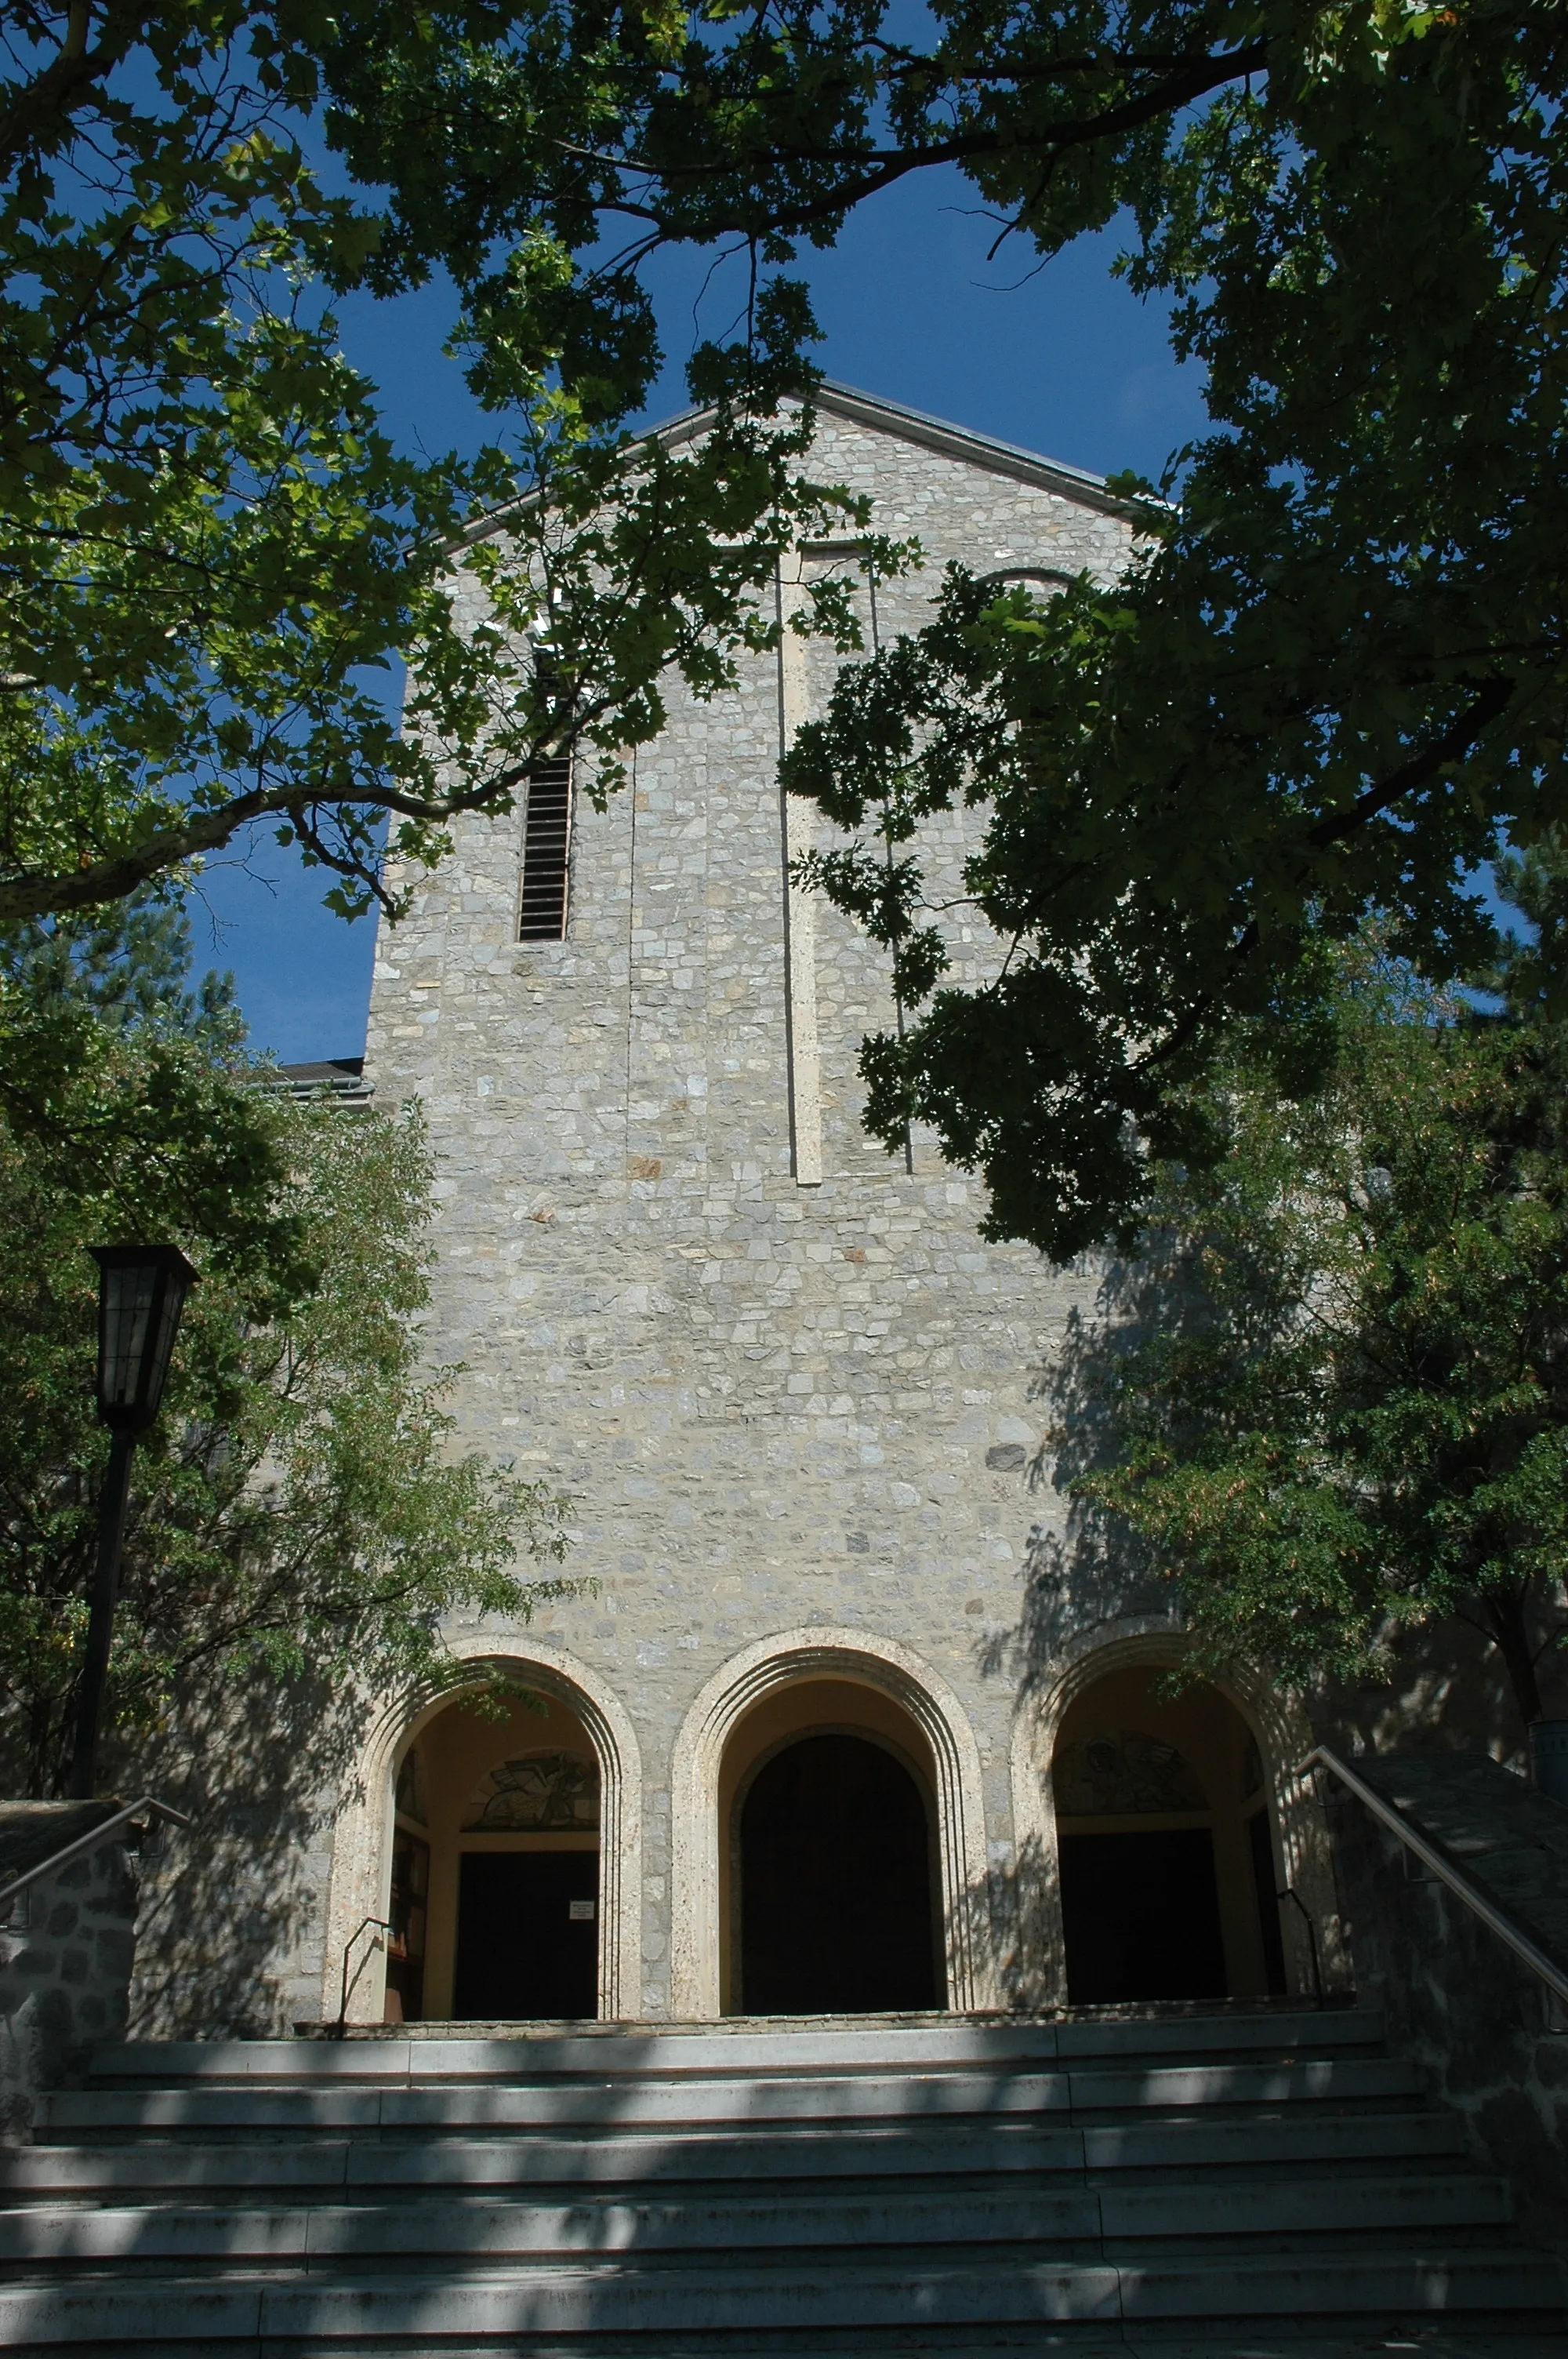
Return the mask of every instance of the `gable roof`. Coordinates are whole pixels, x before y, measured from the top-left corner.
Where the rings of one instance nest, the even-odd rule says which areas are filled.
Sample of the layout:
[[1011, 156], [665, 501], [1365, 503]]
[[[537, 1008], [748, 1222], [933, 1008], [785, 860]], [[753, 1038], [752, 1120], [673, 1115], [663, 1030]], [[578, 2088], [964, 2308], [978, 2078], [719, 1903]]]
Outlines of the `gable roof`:
[[[946, 421], [905, 405], [825, 379], [816, 390], [816, 404], [822, 412], [1045, 490], [1130, 522], [1139, 521], [1142, 507], [1110, 491], [1104, 477]], [[689, 408], [645, 429], [636, 440], [675, 445], [698, 436], [713, 414], [710, 407]], [[530, 493], [490, 511], [451, 536], [448, 546], [453, 552], [470, 547], [502, 529], [507, 516], [538, 496]]]
[[[898, 402], [829, 380], [822, 380], [816, 392], [816, 406], [822, 412], [1042, 488], [1129, 519], [1138, 513], [1136, 505], [1108, 490], [1104, 477], [953, 423]], [[674, 443], [699, 432], [710, 411], [692, 409], [649, 429], [648, 438]]]

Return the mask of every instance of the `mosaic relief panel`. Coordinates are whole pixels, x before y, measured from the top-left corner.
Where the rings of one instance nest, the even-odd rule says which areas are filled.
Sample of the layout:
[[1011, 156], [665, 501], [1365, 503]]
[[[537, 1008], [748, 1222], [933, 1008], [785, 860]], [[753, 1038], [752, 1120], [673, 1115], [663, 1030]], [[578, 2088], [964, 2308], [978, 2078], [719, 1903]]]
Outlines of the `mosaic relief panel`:
[[488, 1775], [473, 1801], [461, 1832], [491, 1833], [548, 1832], [596, 1832], [600, 1825], [600, 1784], [595, 1763], [564, 1753], [540, 1753], [502, 1764]]
[[1063, 1816], [1152, 1815], [1206, 1810], [1209, 1804], [1202, 1784], [1184, 1756], [1171, 1745], [1134, 1730], [1104, 1732], [1060, 1750], [1053, 1770], [1056, 1810]]

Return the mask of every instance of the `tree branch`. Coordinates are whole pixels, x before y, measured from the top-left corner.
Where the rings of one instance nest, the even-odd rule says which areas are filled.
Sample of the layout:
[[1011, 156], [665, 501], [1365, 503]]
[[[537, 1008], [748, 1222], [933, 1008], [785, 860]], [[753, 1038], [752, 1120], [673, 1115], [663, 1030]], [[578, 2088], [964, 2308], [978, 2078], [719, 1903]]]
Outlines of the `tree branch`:
[[[1439, 738], [1374, 787], [1368, 788], [1348, 810], [1319, 821], [1308, 833], [1306, 841], [1314, 849], [1322, 849], [1361, 828], [1467, 751], [1506, 708], [1513, 693], [1514, 682], [1501, 679], [1487, 683], [1467, 709]], [[1133, 1063], [1139, 1072], [1168, 1060], [1185, 1047], [1219, 1003], [1220, 994], [1213, 991], [1199, 995], [1164, 1037]], [[1243, 964], [1259, 944], [1260, 929], [1255, 920], [1245, 927], [1233, 944], [1229, 955], [1231, 968]]]
[[0, 879], [0, 922], [15, 922], [56, 912], [93, 907], [122, 898], [156, 875], [228, 842], [242, 827], [270, 815], [287, 819], [304, 834], [313, 834], [315, 823], [304, 816], [327, 804], [391, 811], [435, 825], [506, 798], [527, 777], [532, 758], [514, 764], [471, 789], [433, 799], [405, 794], [384, 785], [344, 789], [328, 798], [303, 792], [297, 787], [255, 789], [144, 838], [135, 848], [60, 875], [34, 871]]
[[1314, 849], [1324, 849], [1357, 831], [1417, 788], [1429, 782], [1445, 765], [1465, 754], [1506, 708], [1513, 694], [1515, 682], [1499, 679], [1486, 683], [1468, 708], [1434, 742], [1380, 782], [1368, 788], [1347, 810], [1325, 818], [1307, 832], [1306, 842]]
[[[1227, 82], [1264, 70], [1268, 62], [1269, 42], [1260, 40], [1219, 57], [1205, 56], [1141, 95], [1097, 114], [1064, 118], [1034, 131], [961, 135], [910, 149], [777, 148], [745, 158], [750, 172], [803, 165], [856, 168], [855, 175], [815, 201], [766, 213], [760, 225], [784, 232], [849, 208], [921, 168], [995, 154], [1046, 150], [1054, 155], [1134, 129], [1161, 114], [1177, 111]], [[664, 165], [579, 150], [599, 163], [666, 184], [722, 178], [735, 167], [708, 163]], [[622, 202], [613, 208], [668, 224], [654, 202], [646, 210]]]
[[67, 115], [87, 89], [114, 62], [118, 52], [101, 40], [96, 51], [87, 49], [92, 15], [91, 0], [69, 0], [64, 38], [51, 63], [18, 92], [9, 111], [0, 120], [0, 172], [8, 173], [24, 149], [49, 122]]

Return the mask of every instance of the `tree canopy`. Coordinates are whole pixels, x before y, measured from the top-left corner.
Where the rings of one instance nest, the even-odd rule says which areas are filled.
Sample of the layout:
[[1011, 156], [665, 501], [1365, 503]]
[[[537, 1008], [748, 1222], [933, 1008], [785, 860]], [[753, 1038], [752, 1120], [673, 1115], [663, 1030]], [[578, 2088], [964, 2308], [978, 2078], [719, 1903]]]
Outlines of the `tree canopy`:
[[[1213, 428], [1161, 487], [1176, 504], [1146, 507], [1144, 552], [1117, 585], [1081, 582], [1044, 604], [955, 575], [928, 629], [843, 676], [826, 717], [803, 733], [786, 777], [866, 839], [823, 882], [890, 944], [914, 1021], [869, 1051], [873, 1120], [893, 1142], [912, 1109], [990, 1184], [990, 1229], [1068, 1255], [1138, 1215], [1146, 1147], [1196, 1156], [1184, 1090], [1237, 1017], [1263, 1022], [1282, 1086], [1299, 1085], [1321, 1040], [1313, 943], [1347, 940], [1375, 908], [1395, 952], [1443, 981], [1480, 955], [1489, 924], [1473, 875], [1498, 845], [1543, 842], [1563, 816], [1564, 574], [1559, 546], [1564, 440], [1568, 32], [1556, 10], [1459, 5], [944, 12], [939, 83], [917, 82], [1011, 233], [1049, 252], [1077, 229], [1127, 207], [1131, 283], [1173, 299], [1177, 346], [1206, 363]], [[972, 993], [944, 987], [942, 923], [924, 908], [917, 826], [925, 812], [964, 798], [990, 806], [968, 887], [1007, 951], [1000, 977]]]
[[1400, 1634], [1457, 1614], [1498, 1648], [1523, 1723], [1541, 1716], [1540, 1659], [1568, 1635], [1563, 1570], [1568, 1548], [1568, 1042], [1560, 1023], [1530, 1021], [1527, 1005], [1493, 1016], [1435, 997], [1376, 945], [1357, 945], [1336, 962], [1335, 1058], [1325, 1084], [1298, 1100], [1282, 1099], [1268, 1068], [1235, 1044], [1210, 1109], [1225, 1154], [1206, 1171], [1162, 1163], [1152, 1172], [1153, 1249], [1110, 1282], [1111, 1318], [1077, 1355], [1068, 1386], [1090, 1415], [1066, 1454], [1098, 1457], [1072, 1486], [1142, 1533], [1180, 1594], [1205, 1661], [1259, 1661], [1290, 1683], [1382, 1673]]
[[[767, 636], [756, 597], [790, 535], [841, 512], [802, 473], [810, 419], [770, 413], [793, 368], [805, 313], [788, 289], [762, 289], [741, 339], [693, 360], [693, 390], [713, 407], [713, 431], [692, 448], [632, 442], [621, 425], [643, 399], [659, 355], [633, 277], [609, 271], [580, 286], [569, 249], [592, 234], [560, 157], [592, 130], [596, 99], [558, 26], [477, 7], [438, 17], [372, 5], [340, 13], [205, 0], [147, 9], [7, 5], [0, 94], [0, 920], [101, 904], [172, 871], [266, 817], [338, 874], [334, 897], [350, 911], [381, 890], [384, 820], [400, 856], [434, 857], [453, 812], [507, 810], [541, 751], [566, 742], [598, 745], [608, 787], [617, 754], [662, 724], [661, 676], [673, 668], [701, 691], [723, 683], [733, 651]], [[398, 294], [440, 270], [451, 277], [470, 381], [495, 421], [495, 440], [469, 463], [395, 451], [369, 384], [343, 357], [331, 303], [349, 291]], [[577, 38], [653, 54], [669, 29], [589, 11]], [[495, 120], [477, 118], [449, 80], [494, 68]], [[406, 662], [412, 683], [400, 730], [382, 677]], [[521, 83], [502, 72], [518, 41], [528, 54]], [[475, 517], [503, 520], [469, 548]]]
[[114, 1749], [133, 1751], [192, 1698], [243, 1678], [278, 1685], [321, 1678], [362, 1692], [384, 1681], [469, 1681], [445, 1652], [440, 1631], [456, 1612], [526, 1617], [562, 1581], [523, 1561], [563, 1554], [563, 1501], [452, 1443], [449, 1372], [421, 1364], [420, 1319], [427, 1296], [430, 1163], [418, 1122], [293, 1099], [236, 1054], [234, 1015], [221, 984], [185, 989], [189, 940], [178, 913], [131, 908], [123, 922], [74, 920], [12, 931], [0, 944], [27, 1088], [14, 1087], [0, 1108], [0, 1750], [12, 1792], [50, 1793], [68, 1761], [108, 1439], [93, 1410], [97, 1276], [85, 1248], [129, 1234], [177, 1240], [199, 1265], [158, 1420], [137, 1449], [109, 1689]]
[[[906, 1025], [868, 1049], [873, 1122], [895, 1144], [913, 1111], [989, 1184], [990, 1228], [1067, 1254], [1139, 1216], [1146, 1143], [1198, 1152], [1170, 1127], [1235, 1019], [1261, 1023], [1287, 1084], [1311, 1070], [1316, 940], [1346, 940], [1375, 907], [1395, 951], [1441, 978], [1480, 953], [1487, 920], [1465, 878], [1498, 844], [1542, 842], [1563, 817], [1565, 26], [1548, 0], [1370, 0], [1309, 9], [1294, 0], [948, 0], [918, 27], [878, 0], [607, 8], [599, 1], [317, 12], [206, 0], [164, 10], [10, 8], [0, 332], [3, 498], [0, 915], [100, 900], [271, 812], [341, 870], [344, 906], [378, 888], [380, 811], [404, 853], [430, 853], [456, 809], [505, 810], [541, 745], [587, 740], [605, 757], [656, 731], [669, 664], [708, 690], [770, 627], [756, 601], [780, 545], [838, 509], [809, 476], [809, 417], [776, 404], [809, 378], [810, 315], [791, 262], [898, 178], [956, 166], [995, 215], [999, 245], [1041, 255], [1114, 223], [1133, 288], [1173, 304], [1176, 345], [1206, 364], [1212, 428], [1142, 499], [1143, 551], [1125, 578], [1036, 603], [955, 574], [928, 631], [852, 667], [787, 764], [787, 782], [866, 839], [817, 878], [889, 944]], [[457, 292], [456, 345], [503, 433], [470, 468], [399, 457], [337, 346], [326, 297], [404, 289], [444, 270]], [[674, 244], [738, 249], [748, 278], [736, 332], [697, 353], [692, 393], [715, 406], [712, 437], [679, 447], [626, 438], [660, 360], [647, 260]], [[972, 992], [944, 984], [942, 926], [922, 896], [920, 818], [956, 798], [990, 809], [969, 889], [1008, 953], [1000, 978]], [[447, 564], [464, 518], [503, 506], [510, 532], [482, 544], [479, 636], [454, 630]], [[418, 682], [401, 739], [366, 682], [400, 656]]]

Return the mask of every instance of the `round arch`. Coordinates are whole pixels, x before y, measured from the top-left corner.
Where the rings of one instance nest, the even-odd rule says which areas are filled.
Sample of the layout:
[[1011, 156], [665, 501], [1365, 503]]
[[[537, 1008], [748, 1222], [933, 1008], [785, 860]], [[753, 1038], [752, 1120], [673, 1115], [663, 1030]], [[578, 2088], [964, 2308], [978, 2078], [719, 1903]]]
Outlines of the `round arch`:
[[[1057, 1734], [1065, 1712], [1077, 1696], [1110, 1671], [1178, 1667], [1192, 1651], [1187, 1636], [1163, 1618], [1130, 1617], [1083, 1634], [1065, 1648], [1052, 1677], [1023, 1696], [1014, 1719], [1010, 1765], [1017, 1851], [1018, 1941], [1011, 1970], [1015, 2005], [1052, 2006], [1066, 2003], [1066, 1970], [1059, 1889], [1059, 1864], [1052, 1776]], [[1316, 1740], [1300, 1701], [1257, 1680], [1218, 1676], [1206, 1669], [1202, 1677], [1235, 1707], [1257, 1738], [1277, 1850], [1280, 1886], [1295, 1893], [1314, 1926], [1323, 1976], [1331, 1984], [1344, 1981], [1346, 1965], [1326, 1820], [1305, 1763]], [[1292, 1910], [1284, 1927], [1291, 1986], [1303, 1995], [1314, 1987], [1312, 1951], [1301, 1917]]]
[[676, 1740], [672, 1766], [672, 2011], [678, 2019], [710, 2020], [720, 2017], [719, 1829], [718, 1801], [720, 1768], [727, 1742], [742, 1719], [762, 1698], [778, 1688], [810, 1678], [845, 1679], [879, 1690], [905, 1710], [930, 1745], [934, 1764], [940, 1900], [949, 2009], [963, 2012], [995, 2006], [980, 1758], [968, 1717], [952, 1688], [910, 1650], [861, 1630], [826, 1625], [784, 1632], [753, 1644], [713, 1674], [688, 1712]]
[[[633, 1726], [616, 1696], [589, 1667], [551, 1642], [531, 1637], [520, 1644], [476, 1633], [452, 1637], [449, 1651], [460, 1661], [494, 1663], [545, 1695], [558, 1699], [579, 1717], [594, 1748], [600, 1781], [599, 2015], [602, 2020], [623, 2020], [637, 2013], [641, 1970], [643, 1768]], [[395, 1763], [426, 1723], [452, 1701], [452, 1690], [425, 1686], [386, 1699], [372, 1717], [352, 1784], [337, 1818], [328, 1899], [322, 2013], [324, 2021], [337, 2017], [344, 1947], [365, 1919], [384, 1916], [391, 1867]], [[350, 2003], [351, 2021], [378, 2022], [384, 2004], [384, 1961], [378, 1952], [373, 1968], [360, 1976]]]

